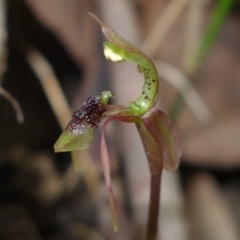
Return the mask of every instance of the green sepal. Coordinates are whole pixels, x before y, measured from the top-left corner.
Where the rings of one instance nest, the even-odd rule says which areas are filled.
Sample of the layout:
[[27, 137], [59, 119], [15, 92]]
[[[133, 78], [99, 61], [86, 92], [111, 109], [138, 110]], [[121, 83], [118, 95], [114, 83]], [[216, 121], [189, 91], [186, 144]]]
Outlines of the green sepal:
[[[90, 146], [93, 140], [94, 136], [95, 128], [92, 127], [85, 122], [86, 123], [78, 124], [74, 124], [75, 127], [73, 131], [69, 131], [67, 127], [62, 133], [55, 144], [54, 147], [55, 152], [61, 152], [72, 151], [78, 149], [85, 149]], [[69, 124], [74, 123], [72, 122], [77, 121], [73, 118], [71, 122]]]

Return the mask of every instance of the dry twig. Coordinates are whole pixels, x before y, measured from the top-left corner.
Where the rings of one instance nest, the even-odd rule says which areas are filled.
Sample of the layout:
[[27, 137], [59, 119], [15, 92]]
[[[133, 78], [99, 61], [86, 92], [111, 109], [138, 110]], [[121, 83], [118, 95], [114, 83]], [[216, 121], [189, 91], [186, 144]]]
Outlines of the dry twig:
[[154, 55], [159, 47], [163, 41], [167, 33], [181, 13], [188, 2], [190, 0], [174, 0], [170, 1], [166, 8], [164, 10], [162, 14], [161, 13], [153, 26], [145, 39], [142, 44], [141, 49], [145, 50], [149, 56], [154, 56]]
[[24, 116], [20, 105], [16, 99], [8, 92], [3, 88], [0, 85], [0, 95], [1, 95], [7, 99], [11, 104], [13, 107], [15, 111], [17, 120], [19, 124], [22, 124], [24, 121]]
[[[30, 66], [37, 76], [40, 82], [50, 104], [55, 115], [62, 129], [64, 129], [67, 124], [72, 113], [71, 109], [69, 105], [58, 81], [51, 66], [41, 53], [34, 49], [32, 49], [26, 53], [26, 58]], [[77, 158], [75, 156], [73, 152], [72, 157], [74, 164], [81, 167], [80, 169], [84, 179], [92, 194], [94, 194], [95, 187], [96, 187], [99, 179], [98, 175], [98, 171], [94, 164], [93, 165], [93, 160], [87, 150], [81, 150], [81, 154], [79, 151], [75, 151]], [[63, 179], [66, 189], [69, 194], [78, 184], [80, 178], [80, 174], [74, 174], [74, 170], [72, 166], [70, 166]]]

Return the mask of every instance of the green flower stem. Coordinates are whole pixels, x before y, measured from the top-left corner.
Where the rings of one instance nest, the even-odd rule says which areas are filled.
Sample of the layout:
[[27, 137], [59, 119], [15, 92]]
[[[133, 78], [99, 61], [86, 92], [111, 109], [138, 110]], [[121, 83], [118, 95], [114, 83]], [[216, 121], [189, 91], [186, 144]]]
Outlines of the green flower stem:
[[[191, 78], [195, 73], [199, 67], [201, 63], [210, 50], [215, 41], [222, 26], [234, 2], [233, 0], [219, 0], [219, 2], [214, 12], [209, 25], [203, 38], [198, 48], [192, 57], [190, 58], [189, 63], [186, 70], [186, 74]], [[175, 122], [181, 109], [183, 105], [184, 101], [181, 95], [179, 94], [178, 94], [171, 109], [169, 116]]]

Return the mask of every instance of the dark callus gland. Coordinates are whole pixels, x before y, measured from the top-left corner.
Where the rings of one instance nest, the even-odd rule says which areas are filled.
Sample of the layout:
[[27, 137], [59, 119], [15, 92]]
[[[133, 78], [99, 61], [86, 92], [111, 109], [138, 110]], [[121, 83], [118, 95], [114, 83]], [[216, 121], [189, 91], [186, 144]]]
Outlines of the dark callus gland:
[[108, 109], [104, 106], [101, 106], [101, 100], [99, 96], [91, 96], [83, 103], [82, 107], [73, 113], [72, 117], [80, 120], [84, 120], [90, 125], [95, 128], [97, 128], [97, 124], [101, 121], [103, 113]]

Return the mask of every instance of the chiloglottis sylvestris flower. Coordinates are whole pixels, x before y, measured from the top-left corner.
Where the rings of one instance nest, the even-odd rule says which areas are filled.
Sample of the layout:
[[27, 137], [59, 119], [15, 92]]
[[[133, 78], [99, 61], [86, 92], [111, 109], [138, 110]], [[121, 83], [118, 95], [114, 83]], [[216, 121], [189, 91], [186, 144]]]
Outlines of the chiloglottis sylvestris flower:
[[92, 96], [84, 102], [81, 108], [74, 112], [71, 120], [57, 141], [54, 146], [55, 152], [72, 151], [76, 149], [85, 149], [90, 145], [94, 138], [94, 133], [97, 126], [100, 121], [105, 120], [102, 128], [102, 132], [100, 144], [102, 167], [107, 187], [112, 216], [113, 226], [114, 230], [118, 230], [117, 210], [111, 184], [110, 165], [110, 161], [105, 139], [105, 130], [108, 123], [112, 121], [120, 121], [128, 123], [135, 123], [141, 137], [148, 160], [151, 174], [160, 175], [163, 167], [168, 171], [175, 172], [179, 165], [181, 153], [181, 145], [175, 128], [168, 117], [161, 111], [155, 107], [158, 94], [158, 78], [157, 71], [153, 63], [144, 53], [120, 36], [93, 14], [89, 13], [101, 26], [103, 31], [109, 42], [104, 43], [104, 53], [107, 59], [116, 62], [123, 62], [130, 61], [136, 63], [138, 71], [143, 73], [145, 80], [142, 92], [138, 99], [129, 103], [127, 107], [120, 105], [108, 105], [108, 99], [114, 95], [109, 91], [105, 91], [99, 96]]

